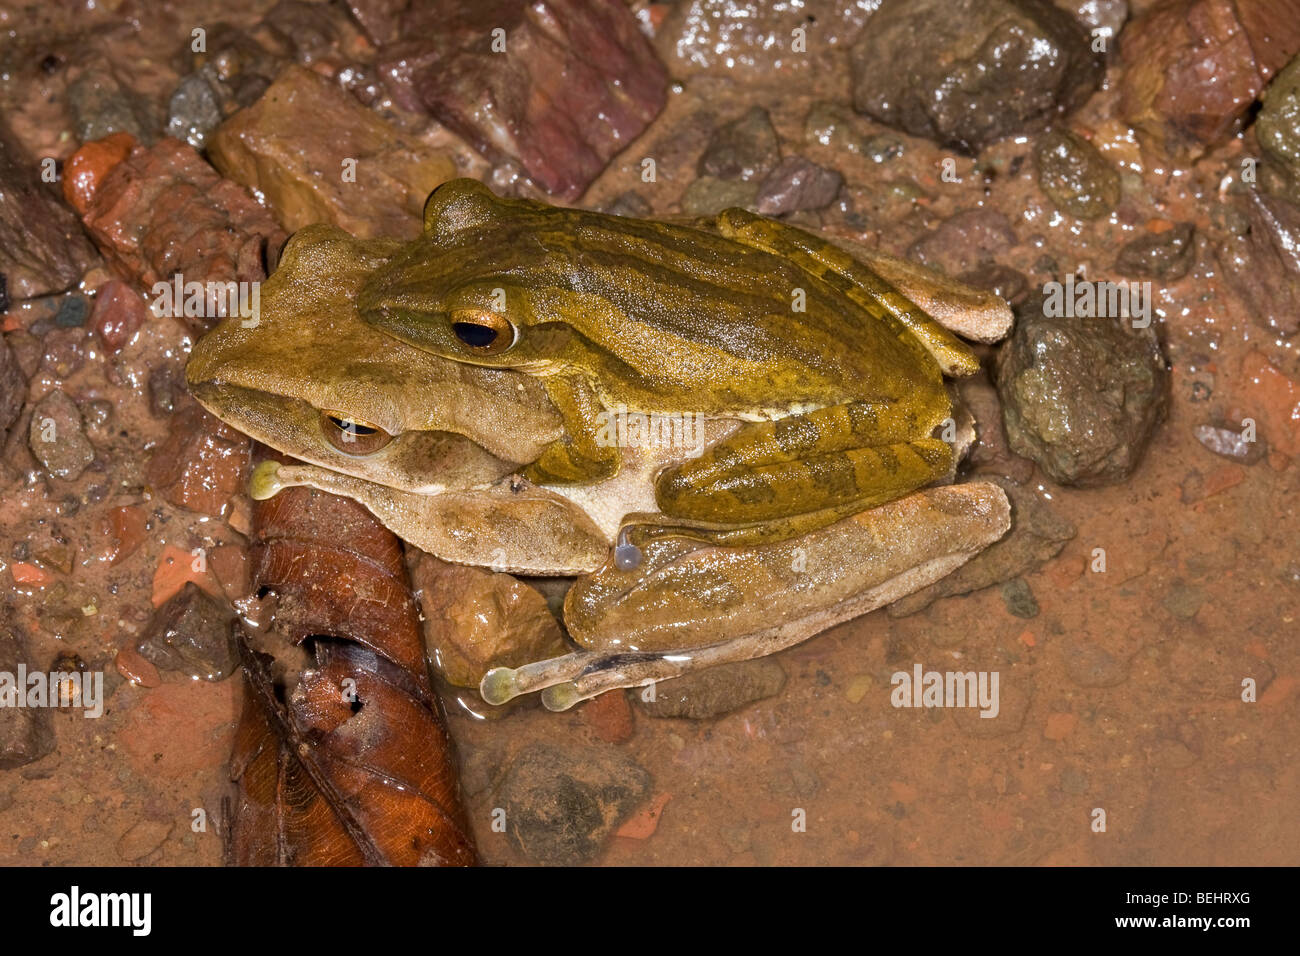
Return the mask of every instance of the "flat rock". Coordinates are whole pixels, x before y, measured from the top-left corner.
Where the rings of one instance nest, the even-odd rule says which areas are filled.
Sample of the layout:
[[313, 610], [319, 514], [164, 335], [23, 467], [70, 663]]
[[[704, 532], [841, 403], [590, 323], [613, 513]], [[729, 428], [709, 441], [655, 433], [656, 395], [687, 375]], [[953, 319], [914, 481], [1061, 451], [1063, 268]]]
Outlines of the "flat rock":
[[413, 238], [420, 233], [422, 208], [431, 190], [456, 174], [453, 160], [399, 131], [323, 76], [297, 65], [286, 68], [257, 102], [232, 116], [217, 130], [209, 149], [209, 156], [224, 176], [261, 193], [284, 228], [291, 232], [311, 223], [329, 221], [360, 238], [387, 237]]
[[615, 748], [607, 746], [588, 747], [533, 745], [519, 753], [509, 766], [499, 792], [500, 805], [504, 808], [507, 834], [515, 847], [533, 861], [551, 865], [572, 866], [594, 859], [619, 823], [650, 793], [651, 776], [644, 768]]
[[[590, 3], [578, 0], [494, 0], [473, 4], [436, 0], [411, 6], [404, 15], [400, 35], [406, 38], [380, 51], [380, 65], [399, 105], [426, 111], [495, 161], [514, 161], [532, 181], [556, 197], [574, 199], [581, 195], [617, 152], [638, 136], [665, 105], [667, 74], [631, 12], [622, 3]], [[504, 43], [504, 51], [493, 51], [493, 43]]]
[[65, 290], [74, 285], [98, 258], [75, 216], [60, 200], [54, 187], [41, 181], [39, 159], [27, 154], [6, 126], [0, 121], [0, 300], [19, 301]]

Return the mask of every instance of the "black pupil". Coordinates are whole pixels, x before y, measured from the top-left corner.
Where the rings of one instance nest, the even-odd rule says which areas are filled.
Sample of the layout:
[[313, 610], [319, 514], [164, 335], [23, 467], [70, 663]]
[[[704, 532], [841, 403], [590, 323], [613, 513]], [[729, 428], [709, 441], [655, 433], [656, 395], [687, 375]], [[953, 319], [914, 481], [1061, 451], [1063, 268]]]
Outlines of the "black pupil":
[[376, 429], [366, 425], [331, 417], [331, 422], [342, 431], [351, 433], [358, 436], [369, 436], [376, 433]]
[[496, 329], [475, 323], [457, 322], [453, 324], [453, 330], [459, 340], [472, 347], [479, 348], [491, 345], [496, 339], [499, 333]]

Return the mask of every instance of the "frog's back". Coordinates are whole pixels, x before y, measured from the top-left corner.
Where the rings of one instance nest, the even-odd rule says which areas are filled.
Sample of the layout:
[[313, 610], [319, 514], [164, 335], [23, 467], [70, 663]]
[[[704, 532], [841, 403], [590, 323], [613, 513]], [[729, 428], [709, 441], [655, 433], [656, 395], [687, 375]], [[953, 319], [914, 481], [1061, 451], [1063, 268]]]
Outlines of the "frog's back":
[[849, 282], [835, 275], [815, 276], [784, 257], [727, 238], [699, 225], [635, 219], [493, 197], [489, 211], [464, 225], [428, 235], [434, 247], [399, 273], [403, 293], [434, 297], [466, 284], [528, 289], [533, 302], [570, 303], [558, 316], [537, 315], [532, 321], [565, 323], [602, 354], [618, 356], [620, 398], [650, 406], [659, 395], [680, 407], [684, 398], [696, 398], [697, 410], [758, 409], [777, 411], [795, 406], [831, 404], [856, 398], [893, 399], [942, 389], [942, 375], [928, 353], [899, 322], [872, 317], [844, 294]]

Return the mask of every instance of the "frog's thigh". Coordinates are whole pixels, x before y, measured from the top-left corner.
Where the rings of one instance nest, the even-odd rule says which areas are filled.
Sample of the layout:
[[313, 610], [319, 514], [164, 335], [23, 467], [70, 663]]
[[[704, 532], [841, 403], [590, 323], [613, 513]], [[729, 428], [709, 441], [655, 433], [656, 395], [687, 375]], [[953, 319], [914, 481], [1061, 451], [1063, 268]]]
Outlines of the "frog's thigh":
[[760, 522], [852, 504], [867, 508], [895, 499], [946, 474], [952, 465], [952, 450], [945, 441], [923, 436], [928, 423], [917, 422], [909, 409], [852, 402], [772, 422], [750, 423], [694, 459], [665, 470], [656, 481], [656, 500], [663, 513], [678, 518], [721, 523]]
[[717, 218], [718, 230], [726, 237], [788, 259], [805, 271], [843, 289], [846, 296], [878, 320], [895, 322], [906, 328], [933, 357], [947, 376], [967, 376], [979, 370], [979, 362], [973, 352], [953, 334], [919, 308], [891, 282], [835, 245], [796, 227], [759, 216], [742, 209], [725, 209]]
[[545, 448], [540, 456], [522, 474], [536, 484], [579, 484], [602, 480], [613, 476], [618, 471], [619, 455], [617, 447], [611, 443], [603, 444], [598, 439], [602, 433], [599, 416], [604, 409], [594, 392], [582, 379], [556, 376], [546, 379], [547, 395], [563, 417], [565, 435]]

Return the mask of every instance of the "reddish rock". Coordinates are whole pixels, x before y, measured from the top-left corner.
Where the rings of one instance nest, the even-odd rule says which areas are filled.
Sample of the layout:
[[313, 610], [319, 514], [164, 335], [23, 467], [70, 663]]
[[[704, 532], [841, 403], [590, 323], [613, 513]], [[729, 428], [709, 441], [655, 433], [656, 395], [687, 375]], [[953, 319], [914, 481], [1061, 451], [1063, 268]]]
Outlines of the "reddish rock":
[[632, 712], [624, 691], [618, 690], [601, 694], [583, 704], [582, 715], [599, 738], [610, 743], [622, 743], [630, 739], [634, 732], [634, 724]]
[[[618, 151], [636, 138], [662, 109], [666, 98], [666, 72], [622, 0], [489, 0], [474, 4], [436, 0], [410, 7], [399, 35], [408, 38], [382, 51], [381, 66], [398, 103], [409, 109], [424, 109], [496, 161], [513, 160], [541, 187], [564, 200], [579, 197]], [[491, 48], [503, 36], [493, 31], [504, 31], [504, 53]]]
[[1125, 119], [1157, 147], [1172, 156], [1193, 157], [1230, 136], [1272, 76], [1300, 49], [1300, 0], [1168, 0], [1131, 22], [1123, 32], [1120, 46], [1125, 69], [1121, 83], [1121, 111]]
[[146, 535], [148, 518], [143, 510], [132, 505], [113, 508], [101, 518], [98, 529], [104, 540], [104, 555], [112, 565], [124, 560], [139, 549]]
[[214, 598], [222, 598], [221, 587], [199, 555], [192, 551], [169, 544], [164, 547], [157, 564], [152, 582], [151, 604], [156, 608], [161, 607], [192, 583]]
[[80, 214], [84, 215], [95, 192], [105, 176], [129, 155], [137, 142], [129, 133], [119, 132], [82, 145], [64, 164], [62, 179], [63, 194], [68, 203]]
[[118, 280], [110, 280], [97, 290], [92, 323], [95, 330], [107, 348], [116, 352], [126, 345], [145, 320], [147, 310], [143, 299], [127, 284]]
[[161, 678], [157, 667], [130, 647], [123, 647], [118, 652], [115, 658], [115, 665], [120, 674], [131, 683], [147, 688], [160, 686]]
[[190, 146], [166, 137], [150, 148], [138, 147], [106, 175], [89, 202], [84, 220], [97, 245], [126, 273], [148, 288], [179, 273], [186, 282], [259, 281], [265, 277], [266, 251], [279, 247], [286, 234], [244, 188], [219, 176]]
[[154, 450], [146, 470], [146, 479], [166, 500], [177, 506], [205, 514], [222, 516], [230, 509], [230, 498], [243, 493], [249, 464], [250, 440], [197, 406], [191, 406], [172, 418], [172, 430], [165, 441]]

